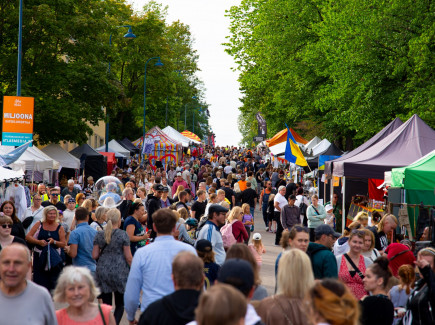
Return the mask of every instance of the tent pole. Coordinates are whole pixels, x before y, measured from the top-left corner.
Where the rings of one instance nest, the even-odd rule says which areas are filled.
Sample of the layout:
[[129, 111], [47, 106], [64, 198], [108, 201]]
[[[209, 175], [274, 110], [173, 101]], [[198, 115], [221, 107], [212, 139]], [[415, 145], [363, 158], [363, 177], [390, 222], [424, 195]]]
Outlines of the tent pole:
[[[326, 180], [327, 182], [326, 177], [326, 175], [324, 174], [325, 175], [324, 180], [324, 194], [323, 196], [324, 200], [324, 204], [327, 204], [325, 203], [329, 201], [327, 201], [326, 188]], [[320, 179], [319, 184], [321, 180], [322, 179]]]
[[334, 193], [333, 182], [333, 175], [332, 178], [330, 180], [330, 202], [333, 202], [333, 193], [334, 195], [333, 191]]
[[342, 203], [342, 234], [344, 231], [344, 229], [346, 225], [345, 210], [345, 176], [343, 176], [342, 179], [342, 194], [343, 198]]

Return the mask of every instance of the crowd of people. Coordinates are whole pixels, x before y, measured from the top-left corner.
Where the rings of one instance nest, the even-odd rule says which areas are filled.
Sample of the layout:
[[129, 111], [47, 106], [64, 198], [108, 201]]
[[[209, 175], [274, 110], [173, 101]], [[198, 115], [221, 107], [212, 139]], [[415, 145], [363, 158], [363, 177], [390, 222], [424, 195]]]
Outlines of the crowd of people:
[[[111, 175], [121, 184], [122, 193], [115, 194], [116, 182], [107, 184], [107, 196], [98, 198], [92, 176], [81, 186], [74, 180], [68, 180], [63, 188], [41, 184], [27, 204], [28, 208], [21, 221], [16, 212], [17, 202], [7, 198], [0, 207], [0, 312], [7, 324], [119, 324], [124, 316], [130, 324], [319, 324], [342, 325], [403, 324], [408, 325], [435, 324], [435, 249], [427, 247], [415, 252], [407, 239], [397, 243], [391, 235], [399, 224], [395, 216], [388, 213], [370, 216], [361, 211], [342, 232], [339, 193], [333, 193], [331, 201], [322, 204], [310, 185], [295, 182], [288, 169], [274, 167], [257, 152], [242, 148], [219, 148], [205, 149], [202, 155], [186, 158], [178, 164], [156, 169], [133, 161], [124, 169], [117, 168]], [[276, 285], [274, 294], [270, 294], [262, 284], [260, 273], [266, 251], [259, 229], [266, 236], [274, 237], [275, 245], [282, 247], [275, 264]], [[261, 211], [262, 221], [256, 224], [254, 216], [256, 209]], [[54, 302], [64, 303], [67, 307], [55, 311]]]

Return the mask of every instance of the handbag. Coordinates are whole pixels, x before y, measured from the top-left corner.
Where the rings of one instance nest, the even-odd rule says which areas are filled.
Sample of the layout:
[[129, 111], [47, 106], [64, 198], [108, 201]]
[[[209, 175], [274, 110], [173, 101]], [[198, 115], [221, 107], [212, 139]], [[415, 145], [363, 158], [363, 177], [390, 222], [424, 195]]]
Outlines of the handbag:
[[349, 263], [357, 273], [360, 277], [362, 280], [366, 277], [364, 275], [358, 268], [347, 254], [344, 254], [345, 259], [346, 258]]

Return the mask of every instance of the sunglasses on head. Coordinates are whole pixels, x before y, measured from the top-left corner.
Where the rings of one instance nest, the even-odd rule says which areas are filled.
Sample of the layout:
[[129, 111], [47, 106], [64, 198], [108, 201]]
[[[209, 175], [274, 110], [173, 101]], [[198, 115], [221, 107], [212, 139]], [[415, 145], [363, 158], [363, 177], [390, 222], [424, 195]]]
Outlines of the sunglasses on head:
[[363, 235], [365, 235], [365, 232], [362, 230], [355, 229], [351, 231], [352, 234]]
[[5, 229], [7, 228], [11, 229], [12, 227], [12, 225], [10, 224], [2, 224], [1, 227]]

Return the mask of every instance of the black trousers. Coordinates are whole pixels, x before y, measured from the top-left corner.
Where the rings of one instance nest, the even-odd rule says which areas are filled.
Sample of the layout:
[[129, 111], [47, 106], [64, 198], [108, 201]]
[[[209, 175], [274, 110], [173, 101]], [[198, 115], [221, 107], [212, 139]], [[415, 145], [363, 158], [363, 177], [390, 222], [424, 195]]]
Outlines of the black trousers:
[[277, 224], [277, 228], [275, 240], [275, 245], [279, 245], [280, 243], [281, 238], [283, 230], [282, 224], [280, 218], [280, 212], [275, 211], [274, 214], [274, 220], [275, 220]]
[[[115, 297], [115, 308], [114, 315], [116, 322], [116, 324], [120, 324], [124, 311], [124, 293], [114, 292], [113, 293]], [[111, 305], [112, 305], [112, 292], [108, 292], [110, 293], [101, 293], [101, 295], [100, 296], [104, 304]]]

